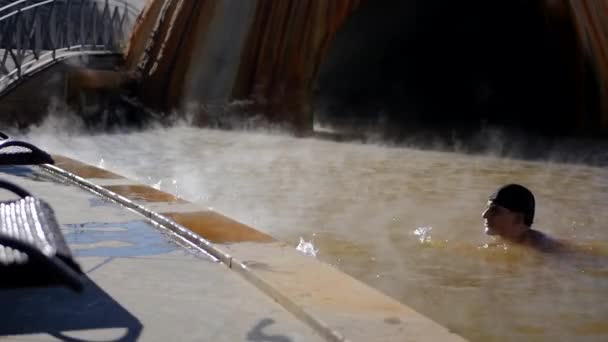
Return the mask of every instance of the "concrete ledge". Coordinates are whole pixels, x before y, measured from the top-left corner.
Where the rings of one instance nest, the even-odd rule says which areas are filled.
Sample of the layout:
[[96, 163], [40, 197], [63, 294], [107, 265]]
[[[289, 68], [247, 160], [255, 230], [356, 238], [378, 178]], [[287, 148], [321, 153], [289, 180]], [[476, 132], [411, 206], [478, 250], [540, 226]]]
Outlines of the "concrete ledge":
[[[200, 248], [218, 259], [284, 307], [296, 317], [314, 329], [328, 341], [464, 341], [462, 337], [389, 297], [330, 266], [296, 251], [294, 247], [274, 239], [268, 235], [206, 208], [197, 208], [193, 205], [192, 211], [173, 211], [174, 206], [182, 206], [188, 201], [140, 184], [99, 186], [89, 179], [116, 179], [119, 175], [61, 156], [54, 156], [57, 166], [43, 165], [43, 169], [68, 180], [79, 186], [120, 204], [146, 217], [172, 233], [188, 244]], [[152, 203], [156, 211], [147, 209]]]

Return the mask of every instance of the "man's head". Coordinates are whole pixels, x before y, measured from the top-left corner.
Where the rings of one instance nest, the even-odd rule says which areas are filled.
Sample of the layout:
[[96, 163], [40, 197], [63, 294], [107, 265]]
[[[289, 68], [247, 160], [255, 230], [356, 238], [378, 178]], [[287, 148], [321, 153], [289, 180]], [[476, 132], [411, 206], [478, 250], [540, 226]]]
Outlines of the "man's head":
[[521, 185], [515, 184], [509, 184], [502, 187], [489, 197], [487, 209], [483, 212], [482, 216], [485, 220], [486, 232], [489, 235], [497, 235], [511, 239], [516, 239], [532, 225], [534, 219], [535, 207], [535, 200], [533, 195], [528, 189]]

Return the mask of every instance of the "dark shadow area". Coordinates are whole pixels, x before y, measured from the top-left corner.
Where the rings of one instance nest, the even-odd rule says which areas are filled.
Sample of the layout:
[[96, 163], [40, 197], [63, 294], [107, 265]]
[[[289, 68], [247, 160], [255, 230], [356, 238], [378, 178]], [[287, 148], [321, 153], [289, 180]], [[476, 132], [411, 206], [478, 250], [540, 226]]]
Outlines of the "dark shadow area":
[[263, 319], [254, 326], [251, 331], [247, 332], [247, 341], [262, 342], [290, 342], [293, 340], [288, 337], [283, 335], [273, 335], [265, 333], [263, 330], [267, 327], [275, 323], [274, 319], [267, 318]]
[[[585, 112], [586, 120], [594, 121], [599, 114], [597, 94], [581, 94], [582, 89], [597, 89], [590, 70], [586, 71], [578, 52], [574, 30], [552, 21], [539, 1], [490, 1], [478, 0], [459, 2], [443, 0], [384, 1], [364, 1], [361, 6], [347, 21], [337, 35], [321, 68], [314, 93], [315, 120], [320, 123], [357, 131], [374, 129], [392, 140], [404, 140], [413, 132], [427, 131], [436, 136], [451, 138], [456, 130], [462, 139], [486, 126], [548, 136], [556, 136], [577, 133], [581, 112]], [[587, 130], [594, 125], [585, 124]]]
[[608, 141], [589, 138], [534, 135], [522, 130], [516, 130], [485, 128], [464, 130], [456, 128], [445, 127], [441, 129], [435, 129], [426, 127], [415, 129], [403, 129], [402, 133], [407, 134], [399, 138], [389, 137], [371, 129], [357, 131], [354, 126], [350, 126], [344, 131], [320, 131], [313, 133], [316, 139], [347, 143], [368, 143], [385, 145], [391, 147], [402, 147], [436, 151], [471, 154], [476, 155], [489, 155], [497, 157], [531, 161], [564, 163], [569, 164], [579, 164], [597, 167], [608, 167]]
[[[120, 72], [123, 67], [121, 56], [117, 55], [77, 56], [47, 64], [24, 77], [14, 81], [0, 93], [0, 128], [13, 135], [26, 134], [34, 126], [43, 125], [45, 121], [51, 117], [69, 122], [71, 131], [79, 131], [95, 134], [141, 130], [158, 123], [166, 125], [169, 120], [163, 115], [149, 111], [134, 97], [137, 84], [132, 79], [117, 87], [105, 86], [101, 84], [90, 87], [80, 86], [73, 79], [75, 74]], [[96, 76], [92, 76], [87, 80], [94, 83]]]
[[[113, 337], [112, 341], [135, 341], [141, 333], [143, 327], [139, 320], [129, 312], [87, 277], [85, 277], [85, 287], [83, 292], [79, 294], [63, 288], [28, 288], [5, 290], [0, 291], [0, 303], [2, 303], [2, 318], [0, 322], [0, 337], [9, 335], [48, 334], [65, 341], [81, 341], [81, 339], [70, 337], [64, 334], [68, 332], [73, 333], [82, 330], [89, 330], [115, 328], [121, 328], [126, 330], [123, 336]], [[103, 340], [107, 341], [108, 337], [104, 336]]]

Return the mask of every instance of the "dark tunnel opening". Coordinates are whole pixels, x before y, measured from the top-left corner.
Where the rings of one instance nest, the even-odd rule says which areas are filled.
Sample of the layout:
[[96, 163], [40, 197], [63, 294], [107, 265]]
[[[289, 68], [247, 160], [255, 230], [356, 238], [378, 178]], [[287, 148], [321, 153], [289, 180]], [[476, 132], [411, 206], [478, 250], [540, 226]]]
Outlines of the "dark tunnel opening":
[[377, 127], [393, 139], [420, 129], [472, 131], [489, 126], [552, 135], [570, 134], [581, 109], [581, 92], [577, 90], [581, 82], [592, 83], [581, 79], [582, 69], [573, 28], [553, 26], [539, 1], [497, 1], [477, 0], [462, 2], [431, 0], [385, 1], [364, 1], [339, 31], [320, 69], [314, 91], [315, 121], [321, 124], [359, 129]]

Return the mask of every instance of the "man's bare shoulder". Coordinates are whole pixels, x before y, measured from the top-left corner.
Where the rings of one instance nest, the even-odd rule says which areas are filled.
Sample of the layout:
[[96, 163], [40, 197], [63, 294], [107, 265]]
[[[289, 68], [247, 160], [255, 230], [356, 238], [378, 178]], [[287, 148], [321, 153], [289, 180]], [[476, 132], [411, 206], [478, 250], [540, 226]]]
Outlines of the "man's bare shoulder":
[[567, 244], [563, 242], [551, 237], [546, 234], [536, 230], [530, 229], [530, 232], [528, 233], [527, 244], [542, 252], [564, 252], [568, 250]]

